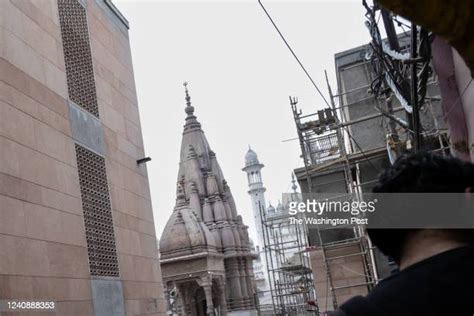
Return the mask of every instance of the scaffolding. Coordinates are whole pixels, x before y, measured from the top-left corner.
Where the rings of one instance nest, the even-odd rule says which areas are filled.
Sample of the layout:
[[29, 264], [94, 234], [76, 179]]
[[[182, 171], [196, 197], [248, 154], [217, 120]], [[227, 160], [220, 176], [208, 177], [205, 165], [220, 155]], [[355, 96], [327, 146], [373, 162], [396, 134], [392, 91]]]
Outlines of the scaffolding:
[[[369, 192], [376, 183], [379, 172], [394, 161], [404, 153], [422, 149], [449, 154], [450, 144], [447, 130], [435, 113], [432, 101], [442, 99], [437, 95], [431, 95], [428, 86], [437, 84], [437, 79], [431, 69], [430, 33], [414, 24], [408, 25], [376, 4], [371, 7], [363, 0], [367, 19], [366, 23], [372, 39], [365, 54], [365, 61], [349, 67], [363, 67], [369, 81], [354, 87], [347, 87], [338, 80], [339, 92], [333, 95], [326, 76], [330, 98], [330, 105], [261, 2], [262, 8], [297, 62], [328, 107], [306, 116], [297, 107], [298, 99], [289, 97], [305, 167], [294, 171], [302, 187], [306, 184], [308, 194], [339, 193], [328, 198], [352, 201], [364, 201], [364, 192]], [[355, 225], [321, 228], [316, 225], [316, 229], [303, 228], [309, 235], [309, 252], [308, 271], [303, 263], [299, 267], [300, 275], [293, 273], [293, 277], [303, 275], [311, 270], [313, 274], [317, 308], [310, 313], [317, 314], [324, 313], [331, 308], [335, 310], [340, 302], [364, 291], [368, 292], [378, 281], [379, 273], [376, 250], [371, 244], [362, 227]], [[281, 315], [291, 314], [286, 309], [302, 305], [307, 298], [285, 302], [282, 298], [291, 296], [286, 286], [294, 287], [300, 278], [286, 282], [285, 276], [279, 277], [280, 273], [287, 274], [292, 270], [285, 270], [279, 255], [285, 251], [284, 242], [279, 241], [278, 235], [281, 228], [261, 210], [265, 249], [270, 279], [274, 314]], [[379, 141], [368, 144], [354, 137], [368, 132], [379, 133]], [[373, 102], [373, 109], [365, 109], [364, 115], [351, 115], [351, 109]], [[382, 40], [378, 26], [379, 20], [383, 20], [387, 38]], [[403, 41], [396, 32], [395, 23], [404, 30]], [[334, 175], [322, 183], [312, 177]], [[359, 124], [366, 124], [364, 132], [353, 127]], [[374, 132], [376, 123], [380, 123], [383, 131]], [[312, 258], [317, 257], [322, 264], [322, 271], [318, 271], [318, 262]], [[340, 185], [340, 193], [328, 188]], [[322, 290], [317, 286], [324, 283], [326, 287]], [[354, 100], [354, 95], [363, 97]], [[305, 252], [297, 252], [301, 257]]]
[[[450, 146], [447, 129], [436, 115], [433, 104], [434, 100], [440, 101], [439, 95], [431, 95], [426, 86], [437, 86], [437, 78], [430, 70], [430, 52], [425, 48], [430, 34], [412, 24], [410, 37], [403, 38], [403, 46], [398, 42], [400, 35], [394, 35], [392, 16], [381, 10], [389, 38], [382, 41], [376, 23], [376, 11], [381, 9], [367, 7], [368, 28], [373, 38], [366, 55], [366, 59], [349, 67], [360, 67], [369, 82], [353, 89], [340, 91], [334, 96], [326, 74], [331, 107], [305, 116], [297, 107], [298, 99], [290, 96], [290, 102], [296, 126], [304, 167], [295, 171], [300, 181], [306, 182], [308, 194], [329, 195], [325, 198], [352, 201], [364, 201], [364, 193], [371, 191], [377, 180], [378, 175], [384, 166], [394, 162], [397, 157], [406, 152], [419, 150], [423, 144], [424, 149], [448, 154]], [[339, 304], [352, 296], [366, 294], [380, 280], [376, 251], [360, 225], [342, 225], [326, 228], [317, 225], [309, 228], [312, 260], [318, 309], [322, 312], [337, 308]], [[353, 126], [364, 122], [375, 122], [380, 125], [385, 143], [375, 146], [365, 146], [359, 143], [361, 138], [354, 131]], [[373, 110], [354, 118], [350, 111], [359, 106], [366, 106], [373, 103]], [[318, 181], [318, 177], [330, 174], [339, 175], [326, 181]], [[327, 188], [340, 187], [339, 193]], [[315, 262], [321, 262], [317, 270]]]
[[270, 315], [318, 315], [317, 307], [311, 302], [315, 302], [315, 294], [312, 270], [308, 254], [306, 252], [308, 246], [307, 241], [307, 229], [304, 220], [304, 216], [298, 215], [290, 216], [301, 221], [300, 223], [296, 223], [289, 220], [289, 212], [268, 213], [264, 210], [263, 206], [259, 204], [260, 215], [264, 240], [264, 251], [266, 258], [268, 277], [272, 302], [271, 308], [261, 312], [261, 314]]
[[[305, 177], [308, 183], [309, 193], [316, 191], [321, 193], [320, 187], [341, 183], [347, 190], [335, 196], [327, 197], [328, 199], [353, 201], [360, 198], [361, 186], [369, 183], [356, 183], [357, 173], [353, 171], [358, 162], [369, 159], [377, 159], [385, 155], [385, 148], [373, 150], [369, 152], [347, 154], [341, 124], [335, 115], [326, 115], [329, 111], [324, 111], [325, 116], [321, 116], [321, 112], [305, 116], [296, 107], [298, 102], [297, 98], [290, 98], [304, 162], [304, 169]], [[322, 229], [316, 226], [317, 241], [312, 243], [318, 245], [308, 248], [322, 263], [325, 279], [316, 279], [316, 286], [324, 284], [322, 291], [327, 293], [317, 293], [319, 310], [323, 312], [332, 309], [336, 309], [338, 305], [338, 292], [344, 292], [351, 288], [361, 288], [365, 289], [361, 294], [371, 289], [377, 280], [377, 276], [370, 242], [360, 227], [349, 225], [340, 226]], [[343, 176], [342, 178], [316, 184], [312, 182], [310, 174], [330, 170], [342, 170]], [[345, 280], [344, 284], [336, 284], [339, 280], [332, 275], [340, 268], [345, 269], [356, 276]], [[362, 267], [355, 271], [345, 265], [347, 259], [362, 262]], [[327, 238], [331, 230], [344, 237], [338, 240]], [[306, 121], [316, 116], [318, 120]]]

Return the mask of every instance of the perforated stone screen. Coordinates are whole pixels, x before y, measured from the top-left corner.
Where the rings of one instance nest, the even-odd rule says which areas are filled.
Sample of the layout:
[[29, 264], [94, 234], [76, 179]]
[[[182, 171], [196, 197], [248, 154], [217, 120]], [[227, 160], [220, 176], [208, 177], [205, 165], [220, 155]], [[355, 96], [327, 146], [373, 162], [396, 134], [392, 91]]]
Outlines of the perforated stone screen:
[[103, 276], [118, 277], [119, 273], [114, 231], [109, 193], [104, 158], [81, 146], [76, 144], [76, 152], [82, 202], [85, 224], [86, 236], [91, 276]]
[[87, 15], [86, 10], [82, 4], [77, 0], [58, 0], [58, 8], [66, 70], [69, 99], [95, 116], [99, 118], [96, 90], [93, 69], [87, 21]]

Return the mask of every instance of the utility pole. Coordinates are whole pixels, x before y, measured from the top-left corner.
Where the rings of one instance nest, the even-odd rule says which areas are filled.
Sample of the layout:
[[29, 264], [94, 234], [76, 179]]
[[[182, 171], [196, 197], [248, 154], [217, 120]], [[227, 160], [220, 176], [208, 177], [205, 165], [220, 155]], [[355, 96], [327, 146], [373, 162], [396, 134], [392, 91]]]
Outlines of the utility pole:
[[411, 38], [411, 57], [413, 61], [411, 71], [411, 85], [412, 107], [412, 116], [414, 148], [415, 152], [419, 151], [421, 148], [421, 130], [419, 114], [418, 89], [418, 83], [417, 64], [416, 60], [418, 56], [418, 52], [417, 51], [418, 47], [417, 35], [418, 37], [417, 26], [415, 23], [412, 23]]
[[390, 48], [398, 52], [400, 51], [400, 48], [398, 39], [394, 24], [392, 19], [390, 15], [390, 12], [385, 9], [381, 8], [381, 13], [389, 44]]
[[[420, 151], [422, 142], [421, 135], [421, 125], [419, 115], [418, 84], [417, 62], [418, 56], [418, 31], [416, 23], [412, 23], [411, 28], [411, 79], [410, 90], [406, 85], [402, 84], [401, 88], [403, 93], [410, 96], [407, 100], [411, 99], [412, 113], [406, 113], [409, 126], [409, 130], [414, 132], [409, 134], [413, 144], [414, 152]], [[381, 8], [381, 14], [384, 24], [390, 49], [400, 52], [400, 47], [393, 20], [390, 15], [390, 12], [385, 9]], [[393, 110], [391, 108], [391, 103], [389, 99], [387, 99], [387, 106], [389, 113], [393, 114]], [[394, 135], [394, 141], [399, 137], [394, 130], [394, 126], [390, 123], [391, 130]]]

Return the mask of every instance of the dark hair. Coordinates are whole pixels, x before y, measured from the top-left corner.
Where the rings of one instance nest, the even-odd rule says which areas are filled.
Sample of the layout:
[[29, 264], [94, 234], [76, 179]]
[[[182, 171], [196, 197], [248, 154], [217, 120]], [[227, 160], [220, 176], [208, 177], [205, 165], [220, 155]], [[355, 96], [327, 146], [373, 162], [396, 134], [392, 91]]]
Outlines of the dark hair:
[[[414, 154], [401, 156], [393, 165], [385, 170], [379, 177], [379, 182], [373, 189], [373, 193], [430, 193], [447, 192], [452, 193], [465, 192], [467, 188], [474, 188], [474, 165], [470, 163], [464, 162], [452, 156], [444, 156], [425, 152]], [[403, 249], [405, 243], [410, 235], [419, 230], [413, 229], [366, 229], [372, 241], [384, 254], [389, 256], [399, 263]], [[443, 230], [443, 234], [457, 240], [464, 242], [472, 243], [474, 239], [474, 230], [466, 229], [460, 229], [458, 230]]]
[[469, 187], [474, 187], [474, 165], [451, 156], [443, 156], [431, 153], [422, 152], [415, 154], [402, 156], [396, 161], [394, 165], [385, 170], [379, 177], [379, 183], [374, 187], [373, 192], [377, 193], [386, 192], [384, 193], [396, 192], [400, 193], [404, 192], [409, 193], [425, 193], [448, 192], [452, 193], [463, 192]]

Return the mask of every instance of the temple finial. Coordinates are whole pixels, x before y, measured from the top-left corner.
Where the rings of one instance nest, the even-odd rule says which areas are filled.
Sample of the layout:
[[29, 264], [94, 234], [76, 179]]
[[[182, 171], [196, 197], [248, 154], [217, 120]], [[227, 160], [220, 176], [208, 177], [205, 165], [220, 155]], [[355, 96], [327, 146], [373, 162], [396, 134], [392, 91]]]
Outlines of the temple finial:
[[188, 86], [188, 82], [184, 82], [183, 85], [185, 87], [186, 101], [187, 106], [190, 106], [191, 104], [191, 99], [189, 95], [188, 87], [186, 86]]
[[185, 88], [185, 92], [186, 96], [185, 98], [186, 102], [186, 106], [185, 111], [188, 115], [189, 116], [193, 115], [194, 109], [194, 108], [191, 104], [191, 98], [189, 94], [188, 87], [188, 82], [184, 82], [183, 85]]

